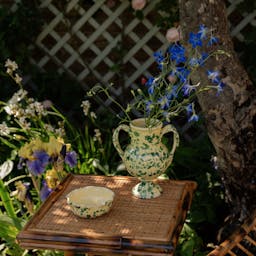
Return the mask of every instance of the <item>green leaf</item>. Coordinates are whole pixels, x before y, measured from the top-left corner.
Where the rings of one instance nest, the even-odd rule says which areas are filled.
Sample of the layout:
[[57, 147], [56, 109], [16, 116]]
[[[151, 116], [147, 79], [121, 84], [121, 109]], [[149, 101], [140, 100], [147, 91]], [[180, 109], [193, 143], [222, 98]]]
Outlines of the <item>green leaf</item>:
[[23, 249], [19, 247], [19, 246], [16, 242], [16, 236], [18, 235], [19, 229], [16, 228], [13, 219], [6, 215], [1, 214], [0, 217], [0, 225], [1, 227], [0, 232], [0, 236], [4, 245], [4, 247], [8, 248], [9, 254], [12, 255], [23, 255], [21, 254], [25, 251]]
[[195, 241], [191, 239], [189, 240], [188, 240], [182, 244], [181, 248], [180, 253], [182, 256], [193, 256], [193, 252], [195, 244]]

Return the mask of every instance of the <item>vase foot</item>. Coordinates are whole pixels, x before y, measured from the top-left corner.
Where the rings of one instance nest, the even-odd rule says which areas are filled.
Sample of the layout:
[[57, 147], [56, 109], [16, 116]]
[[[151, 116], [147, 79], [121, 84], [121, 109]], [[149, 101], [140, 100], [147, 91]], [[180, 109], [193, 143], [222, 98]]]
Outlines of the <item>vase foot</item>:
[[141, 181], [140, 183], [133, 187], [132, 192], [134, 196], [139, 198], [142, 199], [150, 199], [155, 198], [160, 196], [162, 192], [162, 188], [157, 184], [151, 181]]

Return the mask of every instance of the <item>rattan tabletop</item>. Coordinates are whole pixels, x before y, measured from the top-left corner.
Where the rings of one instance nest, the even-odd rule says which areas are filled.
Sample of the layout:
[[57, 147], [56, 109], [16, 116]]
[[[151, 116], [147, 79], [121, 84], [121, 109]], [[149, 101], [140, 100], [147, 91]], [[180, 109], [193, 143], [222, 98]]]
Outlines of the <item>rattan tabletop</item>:
[[[61, 250], [86, 251], [99, 251], [133, 252], [133, 255], [147, 255], [146, 252], [150, 255], [167, 255], [165, 253], [173, 253], [177, 243], [178, 237], [188, 209], [191, 203], [193, 192], [196, 187], [196, 183], [189, 181], [183, 181], [161, 180], [157, 181], [163, 189], [163, 194], [158, 198], [147, 200], [139, 199], [133, 196], [131, 192], [133, 186], [139, 182], [136, 178], [120, 176], [109, 177], [103, 176], [79, 175], [69, 175], [48, 198], [38, 211], [27, 224], [17, 237], [21, 246], [27, 248], [57, 249]], [[115, 192], [115, 197], [111, 210], [106, 214], [94, 219], [86, 219], [75, 216], [69, 207], [66, 201], [66, 196], [71, 190], [88, 185], [104, 186], [111, 189]], [[144, 250], [144, 254], [140, 253]]]

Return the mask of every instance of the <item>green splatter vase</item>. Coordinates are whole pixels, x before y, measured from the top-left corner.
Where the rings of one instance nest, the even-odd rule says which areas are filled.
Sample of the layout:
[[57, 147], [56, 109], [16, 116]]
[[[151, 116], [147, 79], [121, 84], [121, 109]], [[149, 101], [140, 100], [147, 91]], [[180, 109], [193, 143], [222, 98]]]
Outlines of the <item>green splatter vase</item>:
[[[132, 190], [133, 195], [142, 199], [148, 199], [155, 198], [161, 195], [162, 189], [157, 183], [157, 178], [164, 173], [168, 167], [172, 162], [174, 153], [179, 143], [179, 135], [177, 131], [173, 126], [169, 124], [165, 126], [159, 121], [155, 120], [156, 125], [150, 128], [146, 127], [145, 119], [143, 118], [132, 120], [129, 126], [124, 124], [122, 124], [116, 128], [113, 134], [113, 143], [124, 163], [128, 172], [132, 176], [139, 178], [141, 182], [135, 186]], [[127, 132], [131, 138], [130, 143], [124, 150], [121, 147], [119, 141], [119, 132], [122, 130]], [[173, 144], [170, 150], [162, 143], [162, 136], [167, 133], [172, 131], [173, 135]]]

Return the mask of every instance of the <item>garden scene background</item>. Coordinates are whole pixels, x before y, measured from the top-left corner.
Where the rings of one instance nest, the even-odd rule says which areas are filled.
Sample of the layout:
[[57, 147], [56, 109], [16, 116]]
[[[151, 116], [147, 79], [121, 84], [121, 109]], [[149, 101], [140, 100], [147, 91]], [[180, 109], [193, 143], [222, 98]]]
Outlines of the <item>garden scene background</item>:
[[[142, 11], [134, 11], [129, 1], [102, 0], [92, 1], [87, 0], [59, 1], [50, 0], [32, 1], [6, 1], [0, 0], [0, 41], [1, 99], [0, 154], [1, 174], [0, 189], [1, 193], [0, 210], [1, 240], [0, 255], [61, 255], [61, 252], [39, 251], [29, 251], [21, 249], [15, 242], [17, 233], [43, 202], [45, 195], [50, 192], [49, 187], [44, 187], [43, 181], [51, 182], [53, 189], [61, 177], [57, 176], [55, 172], [40, 173], [41, 176], [31, 177], [20, 161], [23, 145], [33, 142], [34, 147], [39, 143], [32, 140], [37, 136], [47, 139], [51, 136], [61, 136], [63, 141], [50, 141], [61, 148], [65, 145], [65, 154], [59, 155], [51, 142], [44, 147], [53, 154], [55, 161], [49, 170], [59, 169], [64, 177], [68, 172], [86, 174], [117, 175], [128, 175], [112, 145], [112, 131], [118, 124], [118, 109], [103, 94], [93, 98], [87, 98], [87, 91], [97, 84], [107, 86], [114, 84], [110, 89], [116, 100], [125, 104], [131, 99], [130, 90], [140, 88], [143, 84], [143, 80], [156, 71], [153, 55], [155, 51], [167, 49], [168, 42], [165, 36], [167, 30], [179, 23], [178, 4], [174, 1], [163, 0], [150, 1]], [[188, 123], [181, 118], [174, 121], [181, 137], [181, 145], [176, 151], [173, 163], [166, 173], [172, 179], [187, 179], [197, 181], [198, 186], [193, 203], [182, 232], [177, 250], [176, 255], [206, 255], [218, 241], [218, 234], [230, 209], [225, 201], [222, 183], [214, 164], [214, 149], [209, 140], [202, 115], [198, 123]], [[254, 60], [256, 13], [252, 8], [254, 1], [230, 1], [226, 1], [231, 33], [236, 51], [252, 80], [256, 81]], [[16, 101], [23, 114], [29, 109], [33, 112], [21, 119], [19, 115], [7, 106]], [[8, 58], [16, 62], [20, 69], [13, 69], [7, 75], [5, 63]], [[15, 94], [20, 88], [28, 91], [27, 95]], [[22, 84], [16, 79], [15, 74], [22, 78]], [[77, 157], [77, 163], [73, 158], [75, 153]]]

